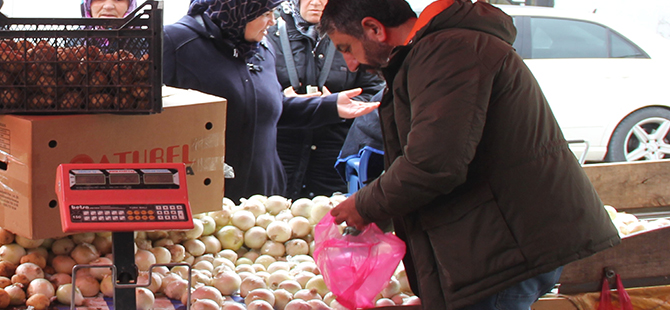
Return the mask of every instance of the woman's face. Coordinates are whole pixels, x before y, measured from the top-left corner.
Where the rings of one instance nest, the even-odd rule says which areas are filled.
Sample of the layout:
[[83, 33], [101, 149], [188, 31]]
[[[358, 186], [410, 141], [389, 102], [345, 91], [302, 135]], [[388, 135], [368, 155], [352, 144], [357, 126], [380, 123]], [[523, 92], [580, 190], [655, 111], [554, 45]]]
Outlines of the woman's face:
[[128, 9], [130, 4], [130, 0], [91, 0], [91, 16], [94, 18], [123, 18]]
[[275, 24], [274, 10], [271, 10], [251, 21], [246, 24], [245, 29], [244, 37], [246, 41], [251, 42], [260, 42], [267, 33], [267, 28]]
[[316, 24], [320, 21], [324, 8], [328, 2], [328, 0], [300, 0], [299, 4], [300, 8], [300, 14], [304, 20], [312, 24]]

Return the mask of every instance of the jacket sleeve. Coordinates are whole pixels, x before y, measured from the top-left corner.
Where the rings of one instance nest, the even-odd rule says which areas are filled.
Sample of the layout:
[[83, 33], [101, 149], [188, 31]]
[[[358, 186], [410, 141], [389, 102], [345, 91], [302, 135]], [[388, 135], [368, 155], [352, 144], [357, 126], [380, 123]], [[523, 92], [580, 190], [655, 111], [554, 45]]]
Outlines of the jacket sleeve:
[[[163, 84], [170, 86], [174, 86], [177, 85], [175, 79], [176, 76], [175, 71], [176, 52], [174, 44], [170, 35], [170, 31], [165, 28], [163, 34], [163, 69], [162, 67], [163, 75]], [[169, 27], [175, 27], [174, 25]]]
[[358, 87], [362, 88], [363, 92], [358, 96], [353, 98], [356, 100], [363, 101], [371, 101], [372, 97], [385, 87], [385, 82], [379, 77], [373, 74], [366, 72], [362, 72], [358, 71], [360, 72], [356, 72], [356, 78], [354, 88]]
[[471, 43], [473, 36], [444, 37], [449, 35], [441, 34], [442, 37], [427, 37], [419, 41], [407, 57], [401, 71], [405, 76], [395, 78], [393, 88], [394, 100], [393, 105], [397, 129], [393, 134], [399, 136], [402, 152], [379, 178], [359, 191], [356, 196], [356, 206], [363, 217], [370, 221], [379, 221], [407, 214], [416, 210], [441, 196], [449, 193], [455, 188], [465, 182], [469, 164], [473, 159], [484, 130], [495, 72], [489, 66], [493, 63], [500, 63], [504, 58], [482, 60], [479, 53], [486, 48], [484, 43]]
[[306, 128], [314, 128], [329, 124], [339, 123], [345, 121], [338, 116], [337, 105], [337, 93], [322, 97], [291, 97], [283, 96], [283, 110], [277, 127]]

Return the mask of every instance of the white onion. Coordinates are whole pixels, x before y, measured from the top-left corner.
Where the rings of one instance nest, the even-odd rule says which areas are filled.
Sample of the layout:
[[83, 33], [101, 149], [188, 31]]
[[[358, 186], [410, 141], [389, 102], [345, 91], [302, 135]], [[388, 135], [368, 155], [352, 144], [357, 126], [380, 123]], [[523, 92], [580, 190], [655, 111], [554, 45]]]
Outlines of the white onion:
[[170, 252], [167, 248], [160, 246], [154, 246], [153, 248], [149, 250], [154, 256], [157, 264], [167, 264], [171, 262], [171, 260], [172, 256]]
[[[31, 263], [35, 264], [41, 268], [44, 269], [47, 265], [47, 258], [41, 255], [40, 253], [36, 252], [32, 252], [23, 256], [20, 260], [20, 264], [27, 263]], [[34, 250], [36, 249], [32, 249], [30, 250]]]
[[245, 231], [254, 226], [255, 226], [256, 217], [251, 211], [247, 210], [239, 210], [233, 214], [231, 221], [232, 225], [238, 228], [242, 231]]
[[174, 245], [174, 243], [171, 239], [167, 238], [162, 238], [164, 239], [155, 240], [152, 244], [153, 248], [160, 247], [164, 247], [168, 245]]
[[272, 256], [265, 254], [263, 255], [261, 255], [254, 260], [255, 265], [256, 264], [260, 264], [264, 266], [265, 266], [267, 272], [267, 268], [273, 263], [276, 262], [276, 259]]
[[100, 292], [100, 288], [99, 283], [94, 277], [90, 276], [85, 276], [81, 277], [77, 276], [75, 280], [75, 285], [81, 292], [84, 297], [91, 297], [95, 296]]
[[13, 233], [3, 228], [0, 228], [0, 245], [11, 244], [13, 241], [14, 243], [15, 235]]
[[294, 299], [302, 299], [306, 301], [313, 299], [317, 299], [322, 300], [322, 298], [319, 294], [317, 290], [315, 288], [309, 289], [305, 288], [296, 292], [294, 295]]
[[288, 222], [292, 217], [293, 219], [293, 213], [292, 215], [291, 210], [284, 210], [275, 216], [275, 220], [278, 221], [283, 221]]
[[314, 273], [307, 271], [302, 271], [300, 272], [294, 276], [294, 278], [299, 284], [300, 282], [301, 287], [305, 288], [308, 281], [312, 278], [316, 276]]
[[26, 302], [26, 307], [27, 305], [29, 309], [40, 310], [46, 310], [50, 304], [51, 302], [50, 298], [42, 294], [38, 293], [33, 295], [28, 298]]
[[396, 306], [395, 302], [392, 300], [388, 298], [379, 298], [375, 303], [375, 307], [381, 307]]
[[148, 239], [144, 239], [138, 238], [136, 239], [135, 240], [135, 250], [140, 249], [144, 250], [148, 250], [153, 247], [152, 242], [152, 241]]
[[278, 270], [272, 273], [271, 273], [269, 277], [266, 281], [267, 286], [273, 289], [277, 288], [279, 284], [283, 282], [284, 281], [292, 279], [288, 271], [284, 270]]
[[268, 302], [264, 300], [257, 300], [250, 302], [247, 307], [247, 310], [274, 310], [273, 306]]
[[221, 310], [247, 310], [246, 306], [242, 304], [235, 301], [228, 301], [223, 303]]
[[[252, 213], [254, 217], [254, 219], [260, 215], [266, 213], [266, 208], [263, 202], [254, 199], [250, 199], [245, 201], [240, 205], [241, 210], [243, 210], [248, 211]], [[234, 213], [233, 215], [233, 219], [235, 217]], [[238, 210], [236, 213], [239, 212]]]
[[291, 270], [296, 272], [295, 273], [295, 274], [299, 273], [301, 271], [308, 271], [316, 275], [320, 274], [320, 269], [319, 271], [318, 267], [315, 262], [312, 262], [307, 261], [299, 263], [296, 267], [295, 267]]
[[265, 202], [265, 206], [268, 213], [272, 215], [276, 215], [280, 212], [289, 208], [291, 204], [291, 201], [284, 197], [278, 195], [274, 195], [269, 197], [268, 198]]
[[302, 216], [309, 219], [311, 215], [311, 209], [314, 204], [311, 199], [307, 198], [300, 198], [293, 202], [293, 203], [290, 208], [291, 212], [294, 216]]
[[290, 219], [288, 223], [291, 228], [293, 238], [302, 238], [306, 236], [311, 233], [312, 229], [312, 225], [308, 219], [304, 217], [300, 216], [296, 216]]
[[332, 210], [333, 206], [330, 199], [326, 198], [326, 200], [321, 199], [317, 201], [316, 197], [311, 201], [315, 202], [310, 211], [310, 215], [309, 220], [310, 224], [314, 225], [318, 223], [326, 214]]
[[0, 276], [0, 288], [4, 288], [12, 284], [11, 279], [5, 276]]
[[403, 300], [403, 305], [421, 305], [421, 302], [418, 296], [411, 296]]
[[187, 266], [179, 265], [171, 268], [171, 273], [177, 274], [178, 275], [183, 279], [185, 280], [188, 279], [189, 269], [189, 267]]
[[219, 310], [220, 308], [219, 304], [211, 300], [207, 299], [203, 299], [201, 300], [197, 300], [191, 304], [191, 309], [194, 310]]
[[275, 217], [273, 215], [266, 213], [258, 216], [256, 219], [255, 225], [263, 228], [266, 229], [269, 224], [275, 221]]
[[202, 216], [201, 220], [203, 224], [203, 229], [202, 236], [206, 236], [211, 235], [216, 231], [216, 225], [217, 227], [215, 220], [211, 217], [207, 215], [203, 215], [205, 216]]
[[235, 269], [235, 265], [233, 262], [226, 258], [222, 257], [216, 257], [212, 262], [212, 263], [215, 269], [220, 266], [224, 266], [228, 268], [230, 268], [230, 270], [234, 270]]
[[205, 253], [211, 254], [215, 254], [222, 250], [222, 246], [220, 241], [215, 236], [211, 235], [206, 235], [208, 236], [202, 236], [200, 239], [203, 243], [205, 246]]
[[220, 291], [224, 295], [232, 295], [240, 290], [240, 286], [242, 281], [240, 275], [239, 275], [233, 271], [224, 271], [215, 275], [212, 280], [212, 285]]
[[292, 234], [291, 226], [287, 222], [281, 221], [276, 221], [269, 224], [266, 230], [269, 238], [273, 241], [278, 242], [282, 242], [282, 243], [287, 241], [291, 238]]
[[399, 293], [391, 297], [392, 301], [393, 300], [396, 305], [402, 305], [405, 298], [409, 297], [408, 295], [403, 293]]
[[166, 296], [171, 299], [180, 300], [183, 294], [184, 294], [188, 291], [186, 291], [189, 287], [188, 281], [183, 279], [176, 279], [168, 283], [163, 292]]
[[223, 303], [223, 297], [221, 292], [217, 288], [210, 286], [203, 286], [194, 290], [191, 294], [191, 301], [192, 305], [196, 300], [208, 299], [214, 301], [217, 305]]
[[149, 278], [149, 272], [144, 271], [140, 271], [137, 280], [137, 284], [145, 287], [153, 293], [157, 293], [159, 291], [162, 284], [162, 275], [155, 273], [151, 272], [151, 278]]
[[213, 264], [210, 262], [206, 260], [202, 260], [194, 263], [192, 267], [195, 269], [202, 270], [206, 270], [210, 272], [210, 273], [213, 272], [214, 268]]
[[198, 239], [188, 239], [190, 240], [186, 240], [183, 244], [187, 252], [194, 256], [199, 256], [204, 254], [206, 250], [206, 247], [204, 243]]
[[26, 249], [21, 246], [15, 243], [10, 243], [12, 244], [7, 244], [0, 246], [0, 261], [4, 261], [9, 262], [15, 265], [19, 265], [21, 257], [26, 256]]
[[72, 239], [65, 237], [67, 238], [63, 238], [55, 240], [53, 244], [52, 243], [51, 252], [52, 252], [57, 255], [67, 255], [73, 250], [76, 245]]
[[282, 242], [277, 242], [269, 240], [261, 247], [260, 252], [262, 253], [260, 254], [265, 254], [270, 255], [276, 257], [280, 257], [284, 256], [285, 252], [285, 247]]
[[112, 246], [113, 244], [111, 236], [104, 236], [96, 235], [96, 236], [92, 243], [96, 248], [99, 251], [100, 255], [105, 255], [112, 252]]
[[[56, 291], [57, 301], [63, 304], [68, 305], [72, 304], [72, 284], [64, 284], [60, 286]], [[77, 307], [83, 305], [84, 298], [79, 289], [75, 287], [75, 296], [74, 303]]]
[[253, 262], [261, 255], [260, 250], [261, 249], [249, 249], [247, 252], [242, 255], [244, 257], [242, 258], [247, 258]]
[[260, 249], [267, 240], [268, 236], [266, 231], [263, 227], [255, 226], [248, 229], [244, 234], [244, 245], [251, 249]]
[[29, 297], [35, 294], [42, 294], [50, 298], [55, 296], [55, 288], [49, 280], [42, 278], [38, 278], [30, 282], [26, 290], [28, 298]]
[[135, 255], [134, 259], [139, 271], [149, 271], [151, 265], [156, 264], [156, 259], [153, 253], [147, 250], [143, 250], [139, 249], [135, 254]]
[[71, 276], [70, 274], [62, 273], [55, 273], [57, 274], [49, 275], [48, 279], [54, 288], [55, 289], [59, 287], [60, 285], [64, 284], [71, 283]]
[[274, 306], [275, 302], [275, 297], [272, 291], [266, 288], [260, 288], [252, 290], [247, 294], [247, 295], [244, 300], [246, 305], [249, 306], [250, 303], [256, 300], [262, 300], [267, 302], [272, 306]]
[[217, 227], [221, 227], [229, 224], [232, 217], [232, 212], [230, 207], [224, 205], [221, 210], [215, 211], [208, 213], [208, 214], [215, 222]]
[[183, 261], [185, 257], [186, 251], [186, 250], [183, 245], [179, 244], [175, 244], [173, 245], [169, 245], [165, 247], [170, 251], [171, 255], [171, 263], [177, 263]]
[[315, 261], [313, 257], [308, 255], [295, 255], [290, 258], [289, 261], [294, 262], [300, 264], [298, 263], [308, 262], [315, 263]]
[[105, 268], [101, 267], [97, 268], [90, 268], [90, 274], [99, 281], [106, 275], [111, 275], [112, 271], [111, 270], [111, 265], [113, 264], [112, 260], [106, 257], [100, 257], [89, 263], [92, 265], [105, 265], [110, 267]]
[[273, 292], [275, 299], [274, 308], [277, 310], [284, 310], [285, 306], [293, 299], [293, 294], [288, 291], [284, 289], [274, 289]]
[[180, 231], [174, 230], [176, 231], [168, 231], [169, 238], [175, 245], [180, 243], [189, 238], [186, 237], [186, 231]]
[[[97, 250], [92, 244], [88, 243], [80, 243], [74, 248], [70, 254], [70, 256], [74, 259], [77, 264], [87, 264], [96, 259], [100, 257], [100, 253]], [[93, 239], [95, 236], [93, 233]]]
[[238, 257], [238, 255], [234, 250], [228, 249], [224, 249], [215, 255], [217, 256], [215, 257], [220, 257], [225, 258], [232, 262], [233, 263], [235, 263]]
[[292, 295], [303, 288], [300, 283], [293, 279], [289, 279], [283, 281], [278, 284], [277, 289], [283, 289], [291, 293]]
[[74, 243], [78, 245], [78, 244], [87, 243], [91, 244], [95, 238], [95, 233], [90, 232], [87, 232], [83, 233], [78, 233], [71, 236], [72, 239]]
[[243, 231], [238, 228], [237, 226], [228, 225], [223, 227], [215, 233], [215, 235], [221, 243], [223, 249], [230, 249], [234, 251], [240, 249], [244, 242], [244, 238]]
[[153, 292], [146, 288], [140, 287], [135, 288], [136, 308], [138, 310], [153, 310], [154, 308], [155, 297]]
[[290, 271], [292, 267], [292, 264], [288, 262], [284, 261], [276, 261], [271, 263], [270, 263], [267, 268], [267, 272], [273, 273], [277, 271], [277, 270], [281, 270]]
[[42, 269], [37, 265], [33, 263], [24, 263], [19, 265], [16, 269], [15, 274], [17, 275], [21, 275], [25, 276], [28, 280], [29, 282], [35, 279], [40, 278], [44, 278], [44, 273]]
[[306, 302], [312, 307], [312, 310], [328, 310], [332, 309], [323, 301], [318, 299], [312, 299]]
[[255, 273], [262, 272], [266, 272], [267, 270], [267, 269], [264, 265], [255, 263], [251, 265], [254, 270]]
[[35, 239], [35, 240], [24, 237], [20, 235], [15, 235], [15, 239], [14, 242], [26, 249], [29, 249], [38, 247], [45, 241], [42, 239]]
[[185, 238], [190, 239], [195, 239], [200, 237], [203, 233], [204, 229], [204, 225], [202, 221], [200, 219], [194, 218], [193, 220], [194, 228], [193, 228], [189, 230], [185, 231]]
[[240, 296], [242, 297], [246, 297], [249, 292], [255, 289], [262, 288], [267, 288], [267, 286], [263, 278], [260, 277], [255, 275], [251, 275], [243, 279], [240, 285]]
[[301, 239], [292, 239], [285, 242], [285, 250], [287, 255], [291, 256], [296, 255], [304, 255], [309, 254], [309, 245], [305, 240]]
[[165, 266], [156, 266], [153, 268], [153, 272], [154, 272], [161, 275], [162, 276], [167, 276], [165, 275], [169, 274], [169, 268]]
[[236, 266], [243, 265], [252, 265], [253, 263], [253, 262], [250, 258], [244, 257], [239, 257], [235, 263]]
[[326, 304], [330, 305], [332, 302], [336, 297], [333, 292], [328, 292], [324, 297], [323, 295], [323, 300]]
[[9, 304], [15, 306], [22, 305], [25, 303], [26, 299], [26, 295], [22, 287], [18, 284], [12, 284], [12, 285], [5, 287], [4, 290], [9, 294], [10, 300]]
[[228, 197], [224, 197], [222, 200], [222, 208], [226, 208], [233, 209], [231, 208], [235, 207], [235, 203], [229, 198]]
[[169, 272], [171, 273], [169, 273], [163, 277], [160, 290], [162, 292], [164, 292], [167, 287], [167, 285], [174, 281], [180, 280], [184, 280], [183, 279], [180, 275], [173, 273]]
[[307, 303], [307, 301], [300, 299], [294, 299], [289, 302], [285, 306], [284, 310], [312, 310], [312, 309], [311, 305]]
[[243, 272], [248, 272], [254, 274], [256, 273], [256, 271], [253, 267], [252, 265], [246, 264], [241, 264], [235, 267], [235, 271], [238, 273]]
[[114, 286], [112, 282], [112, 278], [111, 275], [106, 275], [100, 282], [100, 290], [102, 294], [106, 297], [113, 297], [114, 295]]
[[312, 289], [316, 290], [318, 294], [322, 297], [326, 295], [329, 291], [329, 290], [325, 283], [324, 279], [322, 275], [317, 275], [308, 280], [304, 288], [307, 289], [312, 290]]
[[382, 297], [386, 298], [390, 298], [400, 293], [400, 285], [399, 281], [394, 277], [396, 276], [392, 276], [388, 282], [384, 285], [384, 287], [381, 292]]

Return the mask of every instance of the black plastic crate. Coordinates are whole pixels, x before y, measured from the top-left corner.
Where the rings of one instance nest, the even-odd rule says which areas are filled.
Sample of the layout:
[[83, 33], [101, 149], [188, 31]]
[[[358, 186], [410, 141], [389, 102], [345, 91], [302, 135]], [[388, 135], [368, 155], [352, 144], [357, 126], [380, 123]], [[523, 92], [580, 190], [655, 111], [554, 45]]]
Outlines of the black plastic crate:
[[142, 114], [160, 113], [162, 106], [161, 90], [162, 82], [162, 54], [163, 0], [148, 0], [143, 3], [124, 19], [68, 18], [8, 18], [0, 12], [0, 114], [90, 114], [97, 113]]

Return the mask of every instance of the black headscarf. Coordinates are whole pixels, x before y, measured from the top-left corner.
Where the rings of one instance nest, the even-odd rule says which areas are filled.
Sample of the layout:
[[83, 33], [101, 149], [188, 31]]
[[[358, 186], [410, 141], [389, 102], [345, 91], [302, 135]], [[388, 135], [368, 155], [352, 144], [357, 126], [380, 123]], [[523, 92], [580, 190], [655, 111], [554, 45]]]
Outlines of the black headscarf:
[[259, 42], [247, 42], [244, 38], [244, 33], [246, 25], [263, 14], [273, 9], [280, 4], [284, 0], [192, 0], [188, 15], [194, 16], [205, 13], [221, 30], [223, 37], [230, 41], [238, 51], [244, 58], [248, 58], [258, 50], [259, 46]]

